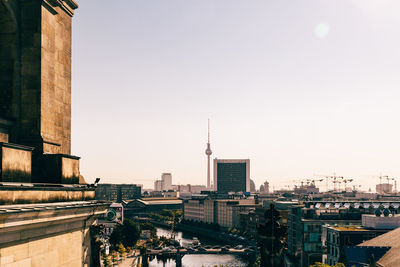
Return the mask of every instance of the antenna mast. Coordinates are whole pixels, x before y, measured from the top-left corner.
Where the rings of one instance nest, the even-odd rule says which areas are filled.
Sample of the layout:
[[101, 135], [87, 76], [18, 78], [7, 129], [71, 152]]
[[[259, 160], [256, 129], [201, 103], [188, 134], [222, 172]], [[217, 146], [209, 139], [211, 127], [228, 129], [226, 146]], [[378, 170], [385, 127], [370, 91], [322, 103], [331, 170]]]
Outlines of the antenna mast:
[[208, 118], [208, 135], [207, 148], [205, 152], [207, 156], [207, 187], [210, 191], [211, 188], [210, 177], [210, 157], [212, 153], [210, 146], [210, 121]]

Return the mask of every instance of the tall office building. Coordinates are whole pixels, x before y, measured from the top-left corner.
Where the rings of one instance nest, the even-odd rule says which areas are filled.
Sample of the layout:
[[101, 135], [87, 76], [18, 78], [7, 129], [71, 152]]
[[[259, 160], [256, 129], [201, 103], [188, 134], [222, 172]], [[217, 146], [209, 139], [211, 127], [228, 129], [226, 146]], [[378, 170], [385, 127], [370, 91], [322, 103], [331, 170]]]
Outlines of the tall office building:
[[161, 179], [163, 186], [163, 190], [166, 190], [167, 191], [172, 189], [172, 177], [171, 173], [162, 173]]
[[214, 158], [214, 190], [222, 193], [233, 192], [250, 192], [250, 159], [220, 159]]

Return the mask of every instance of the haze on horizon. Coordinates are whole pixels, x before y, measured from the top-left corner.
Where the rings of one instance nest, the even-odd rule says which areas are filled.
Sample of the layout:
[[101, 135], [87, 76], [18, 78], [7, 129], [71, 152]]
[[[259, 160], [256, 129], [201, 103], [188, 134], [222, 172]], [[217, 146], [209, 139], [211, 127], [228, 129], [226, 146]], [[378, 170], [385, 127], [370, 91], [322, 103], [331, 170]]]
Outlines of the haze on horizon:
[[206, 166], [207, 118], [211, 119], [211, 139], [212, 157], [225, 158], [250, 158], [251, 177], [258, 186], [267, 179], [276, 189], [294, 179], [313, 178], [313, 174], [338, 175], [354, 179], [367, 190], [380, 180], [375, 176], [382, 174], [400, 179], [400, 125], [399, 120], [400, 74], [400, 17], [397, 13], [400, 7], [400, 2], [395, 0], [359, 0], [339, 1], [317, 0], [286, 1], [256, 0], [134, 0], [81, 0], [73, 21], [72, 80], [72, 153], [81, 156], [81, 172], [89, 183], [99, 176], [102, 183], [138, 183], [152, 189], [154, 179], [159, 179], [162, 172], [171, 172], [174, 184], [206, 184]]

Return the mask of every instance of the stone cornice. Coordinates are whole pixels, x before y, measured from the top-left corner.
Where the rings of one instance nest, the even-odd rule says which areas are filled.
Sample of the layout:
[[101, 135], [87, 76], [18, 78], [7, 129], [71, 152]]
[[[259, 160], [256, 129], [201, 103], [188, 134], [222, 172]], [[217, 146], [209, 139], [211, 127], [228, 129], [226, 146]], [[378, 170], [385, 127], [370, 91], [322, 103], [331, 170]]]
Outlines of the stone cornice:
[[75, 229], [85, 228], [91, 225], [85, 222], [90, 219], [90, 222], [106, 213], [109, 204], [94, 201], [90, 202], [72, 202], [48, 204], [24, 205], [20, 205], [0, 206], [0, 248], [11, 242], [24, 242], [24, 240], [35, 238], [43, 238], [49, 235], [65, 232], [69, 232]]
[[74, 10], [78, 8], [78, 4], [73, 0], [42, 0], [43, 5], [50, 11], [54, 14], [58, 14], [58, 12], [55, 8], [59, 7], [65, 12], [72, 17], [74, 13]]
[[16, 149], [21, 150], [28, 151], [32, 151], [35, 149], [32, 147], [16, 144], [3, 142], [0, 142], [0, 147], [4, 147]]

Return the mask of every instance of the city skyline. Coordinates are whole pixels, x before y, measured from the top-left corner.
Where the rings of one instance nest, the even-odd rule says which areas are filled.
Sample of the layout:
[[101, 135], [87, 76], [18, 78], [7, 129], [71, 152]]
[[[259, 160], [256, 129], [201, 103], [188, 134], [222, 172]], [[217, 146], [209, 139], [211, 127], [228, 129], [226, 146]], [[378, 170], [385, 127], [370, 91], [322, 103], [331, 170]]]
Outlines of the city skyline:
[[400, 55], [391, 51], [397, 51], [400, 20], [394, 12], [400, 5], [395, 1], [349, 1], [343, 2], [315, 1], [294, 3], [287, 1], [254, 1], [250, 3], [241, 1], [167, 1], [132, 2], [119, 1], [110, 5], [103, 1], [82, 1], [73, 22], [72, 77], [72, 153], [81, 156], [81, 172], [89, 182], [100, 176], [104, 183], [138, 183], [149, 189], [162, 172], [172, 172], [174, 183], [206, 184], [206, 158], [203, 151], [206, 141], [206, 119], [210, 118], [213, 125], [213, 156], [219, 158], [249, 158], [252, 162], [252, 178], [258, 188], [266, 179], [275, 190], [294, 179], [313, 178], [313, 174], [331, 175], [336, 173], [364, 185], [363, 189], [374, 188], [380, 174], [400, 179], [400, 168], [397, 164], [400, 152], [397, 100], [399, 96], [397, 71], [400, 67]]

